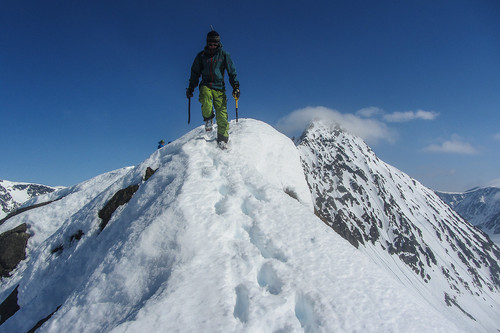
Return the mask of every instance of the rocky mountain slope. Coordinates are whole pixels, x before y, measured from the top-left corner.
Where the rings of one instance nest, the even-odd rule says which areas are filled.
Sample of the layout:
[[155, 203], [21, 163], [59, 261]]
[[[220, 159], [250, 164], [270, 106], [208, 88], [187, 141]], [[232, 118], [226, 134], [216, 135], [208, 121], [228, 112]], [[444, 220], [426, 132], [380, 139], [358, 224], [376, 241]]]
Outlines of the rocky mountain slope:
[[307, 180], [311, 190], [317, 215], [328, 225], [357, 248], [371, 257], [373, 261], [384, 267], [409, 288], [426, 299], [433, 306], [444, 309], [464, 325], [471, 322], [479, 323], [489, 332], [498, 329], [500, 277], [500, 251], [486, 235], [467, 222], [442, 201], [435, 193], [407, 175], [380, 160], [360, 138], [350, 135], [334, 125], [319, 121], [312, 124], [302, 136], [298, 145]]

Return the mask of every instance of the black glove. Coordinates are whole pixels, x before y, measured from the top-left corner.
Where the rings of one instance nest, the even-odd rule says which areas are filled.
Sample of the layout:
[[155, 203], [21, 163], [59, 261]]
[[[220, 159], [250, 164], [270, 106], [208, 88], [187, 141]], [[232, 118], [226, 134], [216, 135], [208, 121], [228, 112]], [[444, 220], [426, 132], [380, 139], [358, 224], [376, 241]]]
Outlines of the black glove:
[[186, 95], [188, 99], [192, 97], [193, 97], [194, 88], [190, 87], [186, 89]]
[[236, 99], [239, 99], [240, 95], [240, 93], [239, 86], [236, 86], [233, 90], [232, 96]]

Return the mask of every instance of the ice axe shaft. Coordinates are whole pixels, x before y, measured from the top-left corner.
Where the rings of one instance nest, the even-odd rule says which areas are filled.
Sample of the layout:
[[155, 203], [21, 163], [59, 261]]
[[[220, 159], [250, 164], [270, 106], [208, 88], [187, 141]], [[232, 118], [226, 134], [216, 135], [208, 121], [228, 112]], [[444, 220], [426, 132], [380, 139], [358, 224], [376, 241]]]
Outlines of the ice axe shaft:
[[238, 122], [238, 100], [240, 100], [236, 97], [235, 96], [235, 100], [236, 114], [236, 122]]

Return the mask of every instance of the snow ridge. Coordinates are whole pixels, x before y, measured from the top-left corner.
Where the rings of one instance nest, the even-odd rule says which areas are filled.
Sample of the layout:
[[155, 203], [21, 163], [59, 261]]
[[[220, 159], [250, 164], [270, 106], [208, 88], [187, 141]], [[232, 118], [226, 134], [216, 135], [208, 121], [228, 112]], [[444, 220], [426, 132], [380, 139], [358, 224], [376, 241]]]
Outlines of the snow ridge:
[[[459, 327], [447, 313], [429, 306], [428, 302], [370, 258], [341, 237], [316, 216], [298, 151], [293, 142], [263, 122], [241, 118], [238, 123], [231, 122], [231, 151], [222, 151], [203, 139], [203, 128], [199, 127], [154, 153], [140, 165], [110, 172], [73, 187], [47, 195], [55, 202], [8, 219], [0, 228], [0, 234], [25, 222], [31, 235], [28, 241], [27, 257], [0, 285], [0, 302], [16, 291], [19, 309], [0, 326], [0, 332], [25, 332], [38, 325], [38, 332], [135, 332], [140, 331], [169, 332], [443, 332], [486, 331], [482, 325]], [[115, 207], [108, 223], [102, 228], [99, 213], [119, 191], [137, 185], [137, 190]], [[499, 306], [488, 299], [496, 312]], [[497, 294], [481, 294], [485, 297], [493, 297]]]

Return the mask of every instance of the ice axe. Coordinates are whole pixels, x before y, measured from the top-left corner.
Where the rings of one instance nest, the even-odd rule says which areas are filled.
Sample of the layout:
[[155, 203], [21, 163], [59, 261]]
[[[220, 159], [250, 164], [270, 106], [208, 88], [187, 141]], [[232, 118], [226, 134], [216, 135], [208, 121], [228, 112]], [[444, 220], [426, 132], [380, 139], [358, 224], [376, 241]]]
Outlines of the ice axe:
[[235, 98], [236, 114], [236, 122], [238, 122], [238, 102], [239, 98], [237, 97]]
[[238, 122], [238, 107], [239, 93], [239, 89], [235, 89], [237, 90], [233, 91], [233, 96], [235, 100], [236, 116], [236, 122]]

